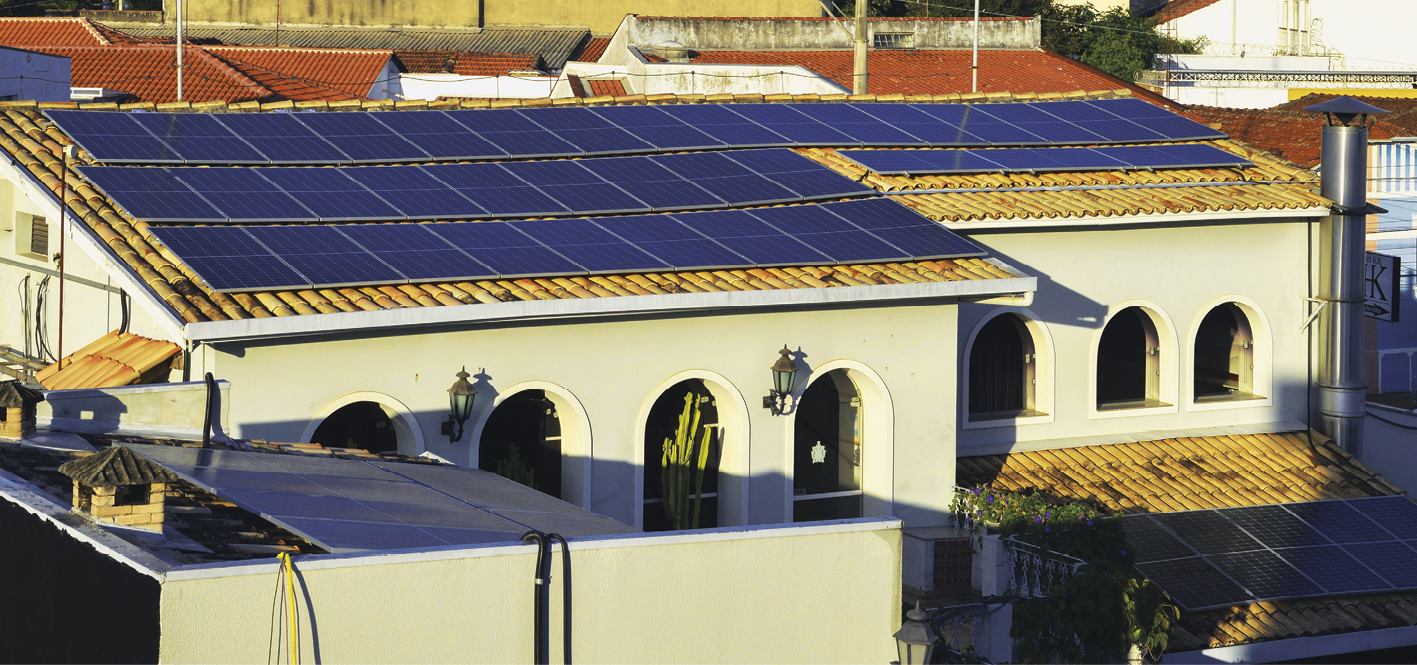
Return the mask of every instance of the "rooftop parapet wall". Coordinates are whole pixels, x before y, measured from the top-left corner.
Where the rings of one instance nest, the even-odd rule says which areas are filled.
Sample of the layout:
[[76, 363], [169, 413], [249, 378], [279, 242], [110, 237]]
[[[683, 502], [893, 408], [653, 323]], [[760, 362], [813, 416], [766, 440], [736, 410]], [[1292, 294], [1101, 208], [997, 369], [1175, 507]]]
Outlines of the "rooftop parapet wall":
[[[626, 44], [644, 47], [670, 40], [677, 41], [694, 50], [728, 50], [735, 51], [852, 49], [854, 38], [850, 22], [818, 19], [792, 19], [754, 20], [714, 18], [638, 17], [626, 17], [620, 32], [625, 33]], [[867, 23], [871, 35], [883, 33], [909, 33], [914, 35], [914, 47], [918, 49], [970, 49], [973, 44], [973, 21], [945, 19], [873, 19]], [[984, 20], [979, 23], [980, 49], [1027, 50], [1038, 48], [1041, 43], [1040, 20], [1034, 19]]]

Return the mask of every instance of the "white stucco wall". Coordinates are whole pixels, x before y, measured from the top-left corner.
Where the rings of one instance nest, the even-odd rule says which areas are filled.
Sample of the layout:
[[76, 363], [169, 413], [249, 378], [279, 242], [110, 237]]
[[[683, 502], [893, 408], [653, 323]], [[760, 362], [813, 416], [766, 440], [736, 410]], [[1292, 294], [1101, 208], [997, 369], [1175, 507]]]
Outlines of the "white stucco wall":
[[550, 97], [558, 81], [558, 77], [538, 76], [467, 76], [455, 74], [404, 74], [396, 74], [391, 92], [395, 98], [413, 100], [420, 99], [432, 101], [442, 97], [459, 97], [500, 99], [511, 98], [539, 98]]
[[1163, 94], [1169, 99], [1188, 105], [1198, 105], [1231, 108], [1270, 108], [1288, 101], [1288, 90], [1284, 88], [1209, 87], [1208, 86], [1175, 85], [1164, 88]]
[[[500, 390], [533, 381], [558, 386], [563, 397], [578, 402], [586, 414], [591, 441], [577, 455], [591, 455], [588, 509], [631, 524], [639, 524], [643, 416], [670, 380], [689, 370], [713, 377], [721, 415], [735, 409], [746, 423], [726, 432], [723, 475], [747, 480], [748, 494], [742, 498], [749, 524], [790, 521], [792, 417], [774, 417], [760, 405], [771, 384], [769, 369], [783, 343], [802, 352], [798, 391], [822, 374], [805, 371], [814, 368], [847, 369], [865, 394], [864, 468], [867, 515], [895, 514], [916, 525], [942, 524], [954, 475], [954, 418], [956, 306], [936, 300], [917, 305], [734, 313], [712, 312], [575, 321], [493, 324], [379, 336], [305, 337], [278, 342], [205, 344], [194, 355], [194, 377], [207, 370], [232, 383], [230, 421], [235, 436], [294, 442], [312, 433], [319, 416], [352, 393], [377, 394], [396, 419], [417, 432], [405, 438], [405, 453], [420, 453], [409, 443], [421, 439], [427, 450], [460, 464], [477, 466], [473, 429]], [[439, 428], [448, 418], [447, 389], [462, 366], [474, 373], [479, 396], [464, 440], [452, 444]], [[581, 425], [567, 421], [574, 413], [561, 408], [563, 430]], [[736, 472], [727, 461], [733, 456], [746, 462]], [[739, 519], [721, 514], [724, 525]]]
[[[573, 568], [573, 657], [578, 662], [637, 663], [885, 663], [895, 658], [894, 632], [900, 624], [901, 537], [898, 520], [862, 523], [577, 541], [570, 543]], [[507, 663], [532, 661], [535, 551], [532, 546], [493, 546], [391, 555], [304, 557], [297, 559], [301, 662], [341, 663]], [[283, 660], [288, 642], [271, 640], [280, 620], [271, 611], [279, 564], [270, 560], [229, 565], [195, 566], [168, 573], [161, 591], [161, 663], [264, 663], [273, 651]], [[559, 663], [562, 656], [562, 578], [559, 548], [551, 563], [550, 660]]]
[[[1306, 336], [1300, 333], [1302, 304], [1308, 278], [1306, 223], [1280, 220], [1194, 226], [1170, 225], [1017, 232], [976, 232], [967, 234], [990, 247], [999, 258], [1040, 279], [1031, 308], [1052, 340], [1053, 377], [1040, 377], [1038, 391], [1052, 393], [1052, 418], [959, 431], [960, 456], [1176, 436], [1180, 432], [1227, 427], [1262, 429], [1268, 425], [1306, 421]], [[1171, 332], [1161, 331], [1162, 399], [1175, 405], [1169, 409], [1096, 413], [1093, 363], [1101, 327], [1111, 313], [1130, 304], [1151, 306], [1169, 321]], [[1269, 329], [1268, 340], [1256, 334], [1256, 385], [1271, 381], [1263, 400], [1197, 405], [1191, 398], [1194, 335], [1199, 323], [1216, 303], [1231, 298], [1262, 313]], [[967, 365], [969, 332], [996, 306], [963, 303], [960, 308], [959, 364]], [[1270, 376], [1263, 375], [1261, 351], [1268, 344], [1273, 367]]]
[[[1321, 43], [1344, 54], [1347, 70], [1372, 70], [1417, 67], [1417, 59], [1410, 47], [1410, 28], [1417, 19], [1417, 4], [1406, 0], [1366, 0], [1357, 4], [1350, 0], [1310, 0], [1311, 18], [1322, 20]], [[1221, 0], [1213, 4], [1173, 21], [1182, 40], [1204, 35], [1214, 42], [1241, 44], [1273, 45], [1277, 43], [1280, 0]]]

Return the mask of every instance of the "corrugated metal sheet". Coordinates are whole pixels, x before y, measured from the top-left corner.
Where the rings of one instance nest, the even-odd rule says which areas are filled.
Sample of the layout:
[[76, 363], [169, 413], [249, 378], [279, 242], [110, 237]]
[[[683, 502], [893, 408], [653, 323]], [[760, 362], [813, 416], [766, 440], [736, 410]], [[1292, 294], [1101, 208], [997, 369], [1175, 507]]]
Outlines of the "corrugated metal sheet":
[[[494, 28], [475, 30], [442, 30], [386, 28], [350, 28], [290, 29], [211, 27], [186, 27], [183, 36], [200, 44], [202, 40], [242, 45], [290, 46], [312, 48], [386, 49], [395, 50], [449, 50], [491, 53], [523, 53], [540, 55], [549, 70], [558, 70], [590, 37], [589, 29], [542, 29]], [[168, 26], [149, 28], [125, 28], [120, 32], [144, 39], [174, 39], [176, 28]]]

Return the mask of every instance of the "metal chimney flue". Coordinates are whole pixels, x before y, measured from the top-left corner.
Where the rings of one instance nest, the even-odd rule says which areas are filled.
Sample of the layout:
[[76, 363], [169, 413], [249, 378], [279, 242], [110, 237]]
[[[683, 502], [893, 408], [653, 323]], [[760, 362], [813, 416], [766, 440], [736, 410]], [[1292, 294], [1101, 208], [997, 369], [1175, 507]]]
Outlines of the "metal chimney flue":
[[1312, 426], [1336, 440], [1341, 447], [1355, 455], [1361, 455], [1366, 391], [1363, 372], [1365, 234], [1368, 206], [1366, 194], [1367, 116], [1388, 112], [1348, 97], [1341, 97], [1305, 109], [1328, 114], [1329, 124], [1322, 129], [1320, 186], [1322, 195], [1334, 202], [1331, 214], [1320, 223], [1318, 299], [1322, 302], [1318, 317], [1318, 369], [1314, 388], [1318, 397]]

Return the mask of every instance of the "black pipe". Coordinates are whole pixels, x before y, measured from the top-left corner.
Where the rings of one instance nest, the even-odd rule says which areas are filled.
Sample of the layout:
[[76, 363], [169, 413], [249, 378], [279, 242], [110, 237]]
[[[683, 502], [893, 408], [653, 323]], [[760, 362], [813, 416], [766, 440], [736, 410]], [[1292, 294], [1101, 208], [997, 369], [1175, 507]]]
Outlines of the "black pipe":
[[546, 537], [548, 541], [548, 549], [552, 542], [559, 540], [561, 544], [563, 567], [563, 658], [564, 665], [571, 665], [572, 661], [572, 587], [571, 566], [569, 552], [569, 546], [564, 536], [556, 533], [548, 533]]
[[545, 533], [532, 529], [522, 536], [522, 542], [534, 542], [538, 547], [536, 562], [534, 597], [534, 665], [549, 665], [549, 621], [550, 545]]
[[216, 384], [212, 373], [208, 372], [205, 375], [205, 381], [207, 390], [203, 434], [203, 448], [210, 447], [213, 403], [215, 399]]

